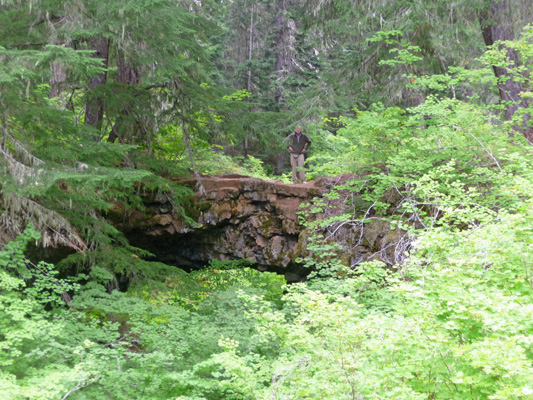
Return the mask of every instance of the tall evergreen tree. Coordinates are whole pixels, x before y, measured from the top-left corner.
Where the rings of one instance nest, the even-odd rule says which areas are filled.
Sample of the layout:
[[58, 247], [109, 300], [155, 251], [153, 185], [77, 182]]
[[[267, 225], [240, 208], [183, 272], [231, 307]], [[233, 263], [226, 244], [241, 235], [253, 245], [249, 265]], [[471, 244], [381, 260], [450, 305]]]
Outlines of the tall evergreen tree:
[[107, 69], [109, 64], [109, 60], [110, 40], [102, 36], [93, 36], [90, 40], [90, 47], [94, 52], [94, 57], [102, 60], [102, 64], [106, 71], [105, 71], [98, 75], [89, 79], [84, 123], [94, 127], [99, 131], [101, 128], [104, 112], [103, 99], [96, 97], [91, 99], [92, 95], [91, 90], [97, 89], [99, 87], [106, 84], [107, 80]]
[[[1, 2], [0, 7], [0, 37], [0, 100], [1, 126], [0, 167], [3, 173], [0, 185], [0, 215], [3, 239], [18, 234], [31, 221], [43, 234], [44, 245], [65, 245], [89, 255], [82, 263], [88, 266], [138, 251], [130, 247], [125, 239], [105, 218], [111, 203], [119, 202], [127, 207], [139, 207], [142, 202], [136, 189], [139, 185], [168, 195], [179, 214], [185, 190], [152, 172], [150, 153], [154, 138], [160, 127], [170, 124], [179, 125], [181, 112], [193, 112], [206, 106], [208, 89], [214, 75], [209, 35], [217, 28], [197, 11], [172, 1], [121, 1], [109, 3], [93, 0], [54, 1], [45, 0], [37, 2]], [[173, 100], [178, 85], [196, 105], [191, 107]], [[116, 132], [121, 142], [133, 146], [111, 145], [99, 140]], [[125, 260], [123, 273], [137, 268]], [[171, 170], [176, 171], [180, 166], [166, 166]], [[137, 150], [145, 152], [143, 157], [138, 157]], [[194, 120], [197, 115], [188, 115], [187, 119]]]
[[[522, 98], [521, 93], [525, 90], [518, 74], [517, 69], [519, 66], [518, 53], [515, 49], [497, 43], [501, 41], [512, 41], [515, 37], [515, 25], [513, 22], [511, 7], [509, 0], [490, 0], [485, 7], [479, 14], [479, 18], [484, 41], [487, 47], [491, 48], [497, 45], [499, 50], [505, 52], [507, 62], [507, 66], [493, 66], [494, 74], [498, 81], [498, 88], [501, 100], [504, 105], [504, 112], [505, 120], [511, 121], [516, 112], [521, 108], [528, 108], [528, 103], [527, 99]], [[526, 125], [530, 118], [530, 114], [525, 114], [521, 125], [515, 124], [512, 129], [524, 135], [529, 142], [533, 144], [533, 127]]]

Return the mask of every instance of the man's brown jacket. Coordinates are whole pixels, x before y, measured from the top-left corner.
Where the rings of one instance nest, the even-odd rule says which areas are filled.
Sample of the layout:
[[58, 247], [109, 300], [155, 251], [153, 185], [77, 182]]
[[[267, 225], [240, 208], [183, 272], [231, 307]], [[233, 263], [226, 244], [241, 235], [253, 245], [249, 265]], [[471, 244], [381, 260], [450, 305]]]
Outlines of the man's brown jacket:
[[292, 134], [288, 136], [289, 147], [292, 147], [293, 150], [290, 152], [293, 154], [301, 154], [303, 149], [307, 149], [311, 146], [311, 141], [308, 136], [302, 133], [298, 136], [294, 131]]

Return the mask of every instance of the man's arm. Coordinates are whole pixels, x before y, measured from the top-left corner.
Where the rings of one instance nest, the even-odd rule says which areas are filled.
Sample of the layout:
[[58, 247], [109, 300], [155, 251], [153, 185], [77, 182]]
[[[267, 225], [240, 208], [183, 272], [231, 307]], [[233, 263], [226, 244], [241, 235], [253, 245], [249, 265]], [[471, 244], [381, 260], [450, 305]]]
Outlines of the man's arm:
[[302, 148], [302, 153], [305, 153], [306, 151], [310, 146], [312, 142], [306, 134], [305, 136], [306, 142], [303, 149]]
[[286, 140], [288, 141], [288, 150], [292, 152], [293, 151], [292, 144], [292, 138], [293, 134], [290, 134], [287, 138]]

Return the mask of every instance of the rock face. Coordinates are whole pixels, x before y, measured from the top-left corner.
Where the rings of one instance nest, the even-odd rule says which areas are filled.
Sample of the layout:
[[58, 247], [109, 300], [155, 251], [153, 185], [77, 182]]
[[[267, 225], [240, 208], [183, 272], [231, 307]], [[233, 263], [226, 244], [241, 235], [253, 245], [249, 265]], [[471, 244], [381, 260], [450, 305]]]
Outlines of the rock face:
[[[332, 177], [315, 183], [294, 185], [288, 185], [278, 181], [269, 181], [236, 175], [221, 175], [201, 178], [206, 192], [204, 196], [195, 195], [193, 216], [198, 225], [192, 227], [170, 213], [171, 207], [163, 199], [153, 198], [148, 201], [148, 209], [153, 211], [153, 215], [139, 216], [140, 224], [122, 227], [132, 244], [150, 251], [162, 262], [183, 267], [194, 268], [202, 266], [212, 259], [224, 260], [247, 259], [255, 263], [259, 269], [284, 273], [289, 280], [296, 280], [310, 272], [297, 262], [298, 257], [313, 256], [305, 247], [309, 237], [298, 213], [304, 209], [300, 205], [325, 198], [336, 182]], [[369, 224], [347, 221], [337, 223], [324, 229], [325, 236], [341, 245], [340, 258], [347, 264], [352, 266], [367, 259], [379, 259], [393, 265], [396, 245], [406, 234], [391, 230], [387, 222], [379, 220], [370, 220]], [[338, 199], [329, 206], [329, 215], [338, 215], [346, 212], [344, 199]], [[193, 187], [197, 182], [190, 180], [179, 182]]]

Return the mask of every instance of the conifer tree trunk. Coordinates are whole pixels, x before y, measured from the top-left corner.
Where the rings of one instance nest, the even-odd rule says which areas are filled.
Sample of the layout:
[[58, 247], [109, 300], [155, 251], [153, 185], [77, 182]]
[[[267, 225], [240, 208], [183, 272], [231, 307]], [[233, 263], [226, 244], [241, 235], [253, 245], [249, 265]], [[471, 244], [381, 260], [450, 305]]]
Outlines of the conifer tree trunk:
[[[479, 16], [483, 38], [487, 47], [494, 45], [495, 42], [502, 41], [514, 40], [514, 33], [509, 0], [491, 0], [487, 7]], [[521, 98], [520, 94], [523, 89], [522, 83], [513, 80], [513, 74], [510, 70], [518, 67], [518, 55], [516, 50], [501, 45], [499, 50], [506, 50], [506, 55], [510, 63], [509, 67], [493, 67], [494, 73], [498, 81], [498, 88], [502, 102], [514, 102], [517, 104], [507, 104], [505, 110], [505, 120], [509, 121], [520, 107], [527, 107], [527, 101]], [[526, 122], [531, 118], [527, 114], [524, 118], [524, 127], [513, 125], [513, 130], [524, 135], [530, 143], [533, 143], [533, 129], [526, 126]]]
[[[249, 46], [248, 59], [249, 63], [251, 63], [253, 52], [253, 35], [254, 13], [254, 5], [252, 2], [251, 15], [249, 34]], [[248, 92], [251, 92], [251, 78], [252, 76], [251, 65], [248, 66], [248, 71], [247, 88]]]
[[[104, 110], [102, 100], [98, 98], [93, 98], [89, 100], [88, 99], [85, 110], [85, 124], [95, 127], [100, 131]], [[104, 68], [108, 68], [109, 54], [109, 39], [99, 36], [91, 37], [91, 47], [95, 52], [94, 57], [102, 59]], [[88, 83], [89, 91], [107, 83], [107, 71], [90, 79]]]
[[[251, 83], [252, 75], [251, 64], [253, 53], [253, 44], [254, 22], [254, 5], [252, 2], [251, 11], [250, 23], [249, 32], [248, 57], [248, 62], [249, 62], [247, 74], [247, 91], [251, 93]], [[248, 137], [245, 137], [243, 144], [244, 155], [245, 159], [248, 157], [248, 153], [249, 143]]]
[[205, 188], [202, 182], [201, 177], [197, 170], [194, 156], [194, 152], [190, 142], [189, 131], [188, 133], [187, 125], [184, 108], [186, 104], [185, 100], [185, 96], [182, 96], [180, 103], [181, 122], [182, 132], [184, 143], [187, 151], [188, 157], [192, 167], [195, 178], [197, 182], [196, 188], [201, 196], [205, 196], [206, 193]]
[[49, 98], [59, 97], [63, 91], [65, 87], [65, 83], [67, 78], [65, 66], [62, 62], [52, 62], [50, 66], [52, 74], [52, 77], [50, 81], [50, 87]]
[[280, 103], [283, 98], [284, 94], [283, 82], [287, 76], [289, 76], [292, 70], [295, 51], [294, 47], [296, 31], [296, 26], [294, 21], [287, 16], [289, 0], [277, 0], [276, 5], [276, 16], [275, 23], [277, 28], [276, 53], [276, 64], [275, 68], [277, 80], [277, 85], [275, 97], [277, 103]]
[[[123, 84], [132, 85], [138, 85], [140, 81], [138, 72], [136, 68], [130, 63], [126, 60], [123, 54], [119, 54], [117, 62], [118, 72], [118, 82]], [[121, 111], [124, 117], [118, 117], [110, 133], [108, 138], [108, 142], [113, 143], [119, 136], [119, 129], [121, 129], [121, 125], [127, 124], [126, 119], [130, 114], [133, 108], [133, 105], [128, 105]], [[119, 141], [124, 141], [125, 140], [119, 138]], [[124, 128], [122, 125], [122, 131]]]
[[138, 72], [136, 68], [132, 66], [132, 64], [127, 61], [123, 54], [119, 55], [117, 64], [118, 68], [118, 82], [124, 84], [133, 85], [137, 85], [140, 81]]

